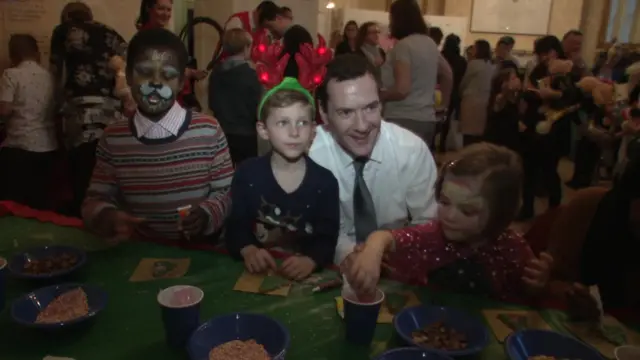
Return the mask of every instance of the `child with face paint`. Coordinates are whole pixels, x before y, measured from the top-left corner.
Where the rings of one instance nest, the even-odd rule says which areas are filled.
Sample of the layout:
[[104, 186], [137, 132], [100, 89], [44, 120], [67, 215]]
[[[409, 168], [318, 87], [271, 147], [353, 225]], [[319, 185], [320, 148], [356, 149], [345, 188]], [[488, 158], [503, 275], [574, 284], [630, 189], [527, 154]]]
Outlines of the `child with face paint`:
[[522, 172], [518, 156], [508, 149], [485, 143], [478, 143], [461, 150], [459, 158], [444, 167], [436, 188], [436, 195], [439, 202], [438, 220], [421, 225], [391, 231], [381, 230], [371, 234], [351, 262], [343, 265], [343, 270], [350, 285], [363, 294], [373, 293], [377, 285], [381, 266], [390, 269], [391, 275], [399, 280], [424, 285], [428, 282], [455, 291], [490, 295], [506, 300], [520, 297], [530, 292], [543, 289], [546, 285], [552, 258], [543, 252], [537, 259], [523, 238], [508, 228], [520, 206], [520, 191]]
[[[185, 47], [177, 36], [165, 29], [142, 30], [132, 38], [128, 48], [127, 67], [127, 79], [138, 108], [136, 114], [125, 121], [117, 122], [107, 128], [97, 147], [94, 172], [82, 209], [83, 218], [88, 228], [107, 238], [117, 241], [129, 239], [134, 233], [141, 237], [173, 240], [192, 239], [211, 234], [221, 229], [230, 205], [229, 191], [233, 170], [224, 133], [216, 120], [212, 117], [185, 109], [175, 99], [183, 85], [186, 64], [188, 56]], [[180, 222], [179, 207], [191, 206], [191, 213]]]
[[[270, 142], [273, 151], [263, 156], [246, 160], [238, 166], [232, 184], [232, 209], [226, 229], [227, 246], [231, 254], [243, 260], [247, 269], [254, 274], [269, 270], [276, 271], [289, 278], [299, 280], [306, 278], [315, 270], [332, 263], [339, 231], [340, 215], [338, 182], [331, 172], [312, 161], [306, 153], [314, 137], [314, 98], [293, 78], [285, 78], [281, 83], [266, 93], [259, 104], [257, 130], [260, 137]], [[282, 245], [292, 248], [297, 254], [287, 258], [279, 268], [266, 248], [274, 245]]]

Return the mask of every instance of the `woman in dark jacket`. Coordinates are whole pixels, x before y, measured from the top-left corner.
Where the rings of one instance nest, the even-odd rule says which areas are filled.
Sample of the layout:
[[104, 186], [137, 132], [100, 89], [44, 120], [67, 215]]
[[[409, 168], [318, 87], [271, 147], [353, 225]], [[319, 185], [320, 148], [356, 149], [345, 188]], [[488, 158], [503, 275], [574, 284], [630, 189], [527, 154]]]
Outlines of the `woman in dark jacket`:
[[460, 46], [461, 40], [456, 34], [449, 34], [445, 39], [442, 51], [442, 55], [447, 61], [452, 69], [454, 81], [450, 98], [450, 103], [445, 121], [441, 124], [440, 135], [440, 141], [439, 152], [446, 152], [446, 141], [450, 126], [450, 122], [454, 113], [457, 117], [459, 114], [461, 97], [460, 99], [459, 87], [467, 66], [467, 61], [461, 54], [461, 50]]
[[356, 42], [358, 31], [358, 24], [352, 20], [347, 22], [344, 28], [343, 35], [343, 40], [337, 46], [335, 50], [335, 54], [336, 56], [344, 54], [357, 53], [359, 52]]

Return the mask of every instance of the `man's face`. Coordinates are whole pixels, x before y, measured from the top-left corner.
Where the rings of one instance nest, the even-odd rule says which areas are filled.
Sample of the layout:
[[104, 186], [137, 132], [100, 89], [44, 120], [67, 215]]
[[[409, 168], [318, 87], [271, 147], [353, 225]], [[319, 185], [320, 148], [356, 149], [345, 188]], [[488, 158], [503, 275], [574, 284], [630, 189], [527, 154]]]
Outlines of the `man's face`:
[[543, 64], [547, 64], [548, 65], [550, 61], [558, 58], [555, 50], [552, 50], [547, 53], [538, 54], [538, 62]]
[[265, 20], [263, 24], [264, 28], [268, 29], [271, 33], [279, 37], [283, 36], [288, 28], [291, 21], [284, 16], [278, 15], [272, 20]]
[[580, 35], [574, 34], [569, 36], [563, 40], [563, 47], [565, 52], [567, 56], [572, 57], [576, 55], [581, 53], [583, 37]]
[[327, 124], [335, 139], [347, 153], [354, 157], [369, 157], [377, 141], [382, 120], [380, 99], [376, 82], [369, 73], [357, 79], [341, 81], [331, 80], [327, 86], [327, 113], [321, 112], [323, 119]]
[[462, 177], [451, 175], [445, 175], [439, 199], [438, 217], [441, 221], [443, 231], [447, 240], [457, 242], [462, 242], [477, 238], [483, 231], [487, 224], [489, 216], [488, 206], [481, 193], [483, 182], [481, 178], [477, 177]]
[[164, 114], [172, 107], [183, 84], [183, 75], [184, 69], [180, 69], [176, 55], [171, 51], [164, 49], [148, 49], [136, 59], [135, 64], [128, 78], [132, 93], [140, 111], [147, 115], [156, 116]]
[[275, 152], [287, 160], [294, 161], [300, 158], [306, 152], [310, 145], [314, 134], [314, 127], [312, 119], [313, 112], [310, 105], [298, 102], [286, 107], [276, 108], [270, 109], [269, 114], [264, 122], [261, 121], [257, 123], [257, 129], [261, 138], [270, 142]]
[[502, 44], [498, 44], [495, 50], [495, 56], [500, 59], [504, 59], [509, 55], [510, 51], [510, 46], [506, 44], [500, 43]]

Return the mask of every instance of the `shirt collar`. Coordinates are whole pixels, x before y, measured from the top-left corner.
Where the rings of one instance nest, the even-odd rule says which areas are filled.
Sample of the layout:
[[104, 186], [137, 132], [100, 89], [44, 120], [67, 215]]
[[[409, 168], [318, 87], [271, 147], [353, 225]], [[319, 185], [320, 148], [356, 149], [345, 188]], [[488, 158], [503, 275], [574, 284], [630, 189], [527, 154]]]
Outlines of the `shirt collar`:
[[143, 137], [148, 134], [149, 131], [156, 126], [160, 126], [174, 136], [178, 135], [180, 129], [184, 122], [186, 114], [186, 110], [176, 102], [175, 102], [171, 109], [168, 111], [162, 119], [156, 122], [149, 119], [138, 111], [137, 110], [134, 118], [134, 122], [137, 131], [138, 137]]

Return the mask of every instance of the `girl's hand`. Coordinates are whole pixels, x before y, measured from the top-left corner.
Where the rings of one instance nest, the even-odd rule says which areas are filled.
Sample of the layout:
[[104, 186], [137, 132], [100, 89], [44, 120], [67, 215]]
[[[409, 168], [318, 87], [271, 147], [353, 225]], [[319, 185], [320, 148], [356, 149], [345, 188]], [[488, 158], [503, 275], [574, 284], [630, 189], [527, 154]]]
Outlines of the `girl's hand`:
[[364, 247], [360, 252], [356, 252], [351, 255], [353, 257], [346, 272], [347, 280], [352, 288], [359, 294], [368, 294], [375, 293], [380, 276], [381, 264], [386, 249], [393, 239], [390, 232], [386, 231], [377, 231], [369, 236]]
[[525, 284], [530, 290], [537, 291], [544, 289], [548, 282], [554, 259], [551, 255], [543, 251], [538, 258], [534, 257], [525, 265], [524, 272], [522, 279]]

